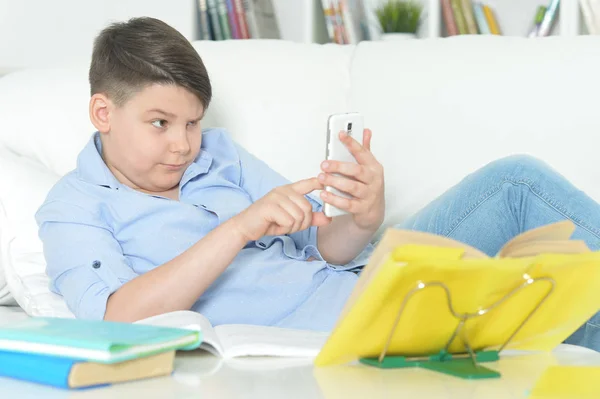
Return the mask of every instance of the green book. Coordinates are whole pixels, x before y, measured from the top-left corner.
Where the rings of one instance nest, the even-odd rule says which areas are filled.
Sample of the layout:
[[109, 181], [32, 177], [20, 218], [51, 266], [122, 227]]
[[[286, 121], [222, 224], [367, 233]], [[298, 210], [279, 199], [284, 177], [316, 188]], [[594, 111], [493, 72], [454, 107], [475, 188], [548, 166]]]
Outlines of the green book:
[[469, 34], [467, 23], [463, 11], [462, 4], [462, 0], [451, 0], [451, 4], [454, 16], [459, 34]]
[[202, 335], [200, 331], [140, 324], [61, 318], [51, 318], [33, 317], [16, 323], [0, 325], [0, 350], [4, 351], [46, 355], [110, 364], [138, 358], [173, 350], [190, 350], [198, 348], [202, 342]]
[[217, 3], [220, 26], [221, 26], [224, 40], [232, 39], [231, 29], [230, 28], [227, 10], [225, 0], [218, 0]]

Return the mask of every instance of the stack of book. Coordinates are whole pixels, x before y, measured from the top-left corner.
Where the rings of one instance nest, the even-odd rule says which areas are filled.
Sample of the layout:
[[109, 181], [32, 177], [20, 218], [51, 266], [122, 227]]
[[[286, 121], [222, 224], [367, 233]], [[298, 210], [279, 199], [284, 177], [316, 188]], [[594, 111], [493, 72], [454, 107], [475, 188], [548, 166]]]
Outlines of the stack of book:
[[273, 6], [272, 0], [198, 0], [199, 12], [200, 40], [251, 39], [280, 39], [280, 32]]
[[0, 326], [0, 376], [13, 378], [67, 389], [86, 388], [167, 375], [173, 373], [175, 351], [179, 349], [189, 350], [197, 348], [202, 342], [202, 332], [182, 329], [136, 324], [54, 318], [41, 318], [35, 317], [11, 324]]
[[[466, 34], [483, 34], [502, 35], [502, 31], [499, 24], [493, 8], [486, 4], [477, 1], [467, 0], [441, 0], [442, 13], [447, 35], [450, 36]], [[536, 11], [533, 21], [533, 25], [528, 34], [529, 37], [547, 36], [551, 33], [557, 19], [560, 0], [549, 0], [548, 6], [539, 6]]]
[[493, 9], [488, 5], [478, 2], [473, 2], [470, 0], [441, 0], [442, 10], [442, 14], [446, 30], [448, 36], [467, 34], [487, 34], [502, 35], [501, 31]]

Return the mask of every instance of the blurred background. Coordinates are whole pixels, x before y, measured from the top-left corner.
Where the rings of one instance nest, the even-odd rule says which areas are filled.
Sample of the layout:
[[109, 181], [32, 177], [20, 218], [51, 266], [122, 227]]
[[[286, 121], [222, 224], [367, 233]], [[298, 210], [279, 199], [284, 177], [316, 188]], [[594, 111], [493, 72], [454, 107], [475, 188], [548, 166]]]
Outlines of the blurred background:
[[109, 22], [123, 20], [136, 16], [151, 16], [159, 18], [175, 27], [190, 40], [282, 39], [297, 42], [355, 44], [362, 40], [388, 40], [442, 37], [460, 34], [493, 34], [530, 37], [553, 35], [569, 36], [600, 33], [600, 0], [416, 0], [412, 1], [392, 0], [104, 0], [0, 0], [0, 75], [23, 67], [38, 67], [87, 62], [91, 51], [93, 38]]

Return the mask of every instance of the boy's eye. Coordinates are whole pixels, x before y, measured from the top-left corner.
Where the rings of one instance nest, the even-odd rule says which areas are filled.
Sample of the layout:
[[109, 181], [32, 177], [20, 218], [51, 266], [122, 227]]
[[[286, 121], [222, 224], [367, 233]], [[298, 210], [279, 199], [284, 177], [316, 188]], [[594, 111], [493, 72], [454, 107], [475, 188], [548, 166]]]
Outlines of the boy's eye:
[[165, 120], [156, 120], [151, 122], [152, 125], [158, 128], [165, 128], [167, 123], [167, 121]]
[[190, 121], [189, 123], [188, 121], [188, 126], [195, 127], [198, 123], [200, 121]]

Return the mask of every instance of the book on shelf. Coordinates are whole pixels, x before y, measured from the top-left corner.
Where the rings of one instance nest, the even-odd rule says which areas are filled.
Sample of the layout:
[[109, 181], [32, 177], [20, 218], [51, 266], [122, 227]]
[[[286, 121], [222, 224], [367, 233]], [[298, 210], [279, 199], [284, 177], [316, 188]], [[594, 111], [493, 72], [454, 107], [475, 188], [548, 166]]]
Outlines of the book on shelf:
[[476, 1], [473, 5], [473, 10], [479, 33], [482, 34], [491, 34], [490, 28], [485, 15], [483, 5]]
[[198, 0], [198, 13], [199, 35], [200, 40], [256, 39], [280, 39], [280, 31], [273, 5], [271, 0]]
[[495, 14], [494, 10], [490, 6], [486, 4], [482, 4], [482, 6], [485, 17], [490, 34], [495, 35], [501, 35], [502, 33]]
[[231, 35], [233, 39], [237, 39], [241, 38], [239, 22], [236, 16], [236, 11], [234, 7], [234, 0], [226, 0], [226, 8], [228, 19], [229, 27], [230, 25]]
[[235, 20], [239, 29], [238, 31], [240, 39], [248, 39], [250, 38], [245, 11], [244, 7], [241, 0], [233, 0], [233, 11], [235, 14]]
[[539, 5], [537, 9], [534, 19], [532, 27], [528, 36], [529, 37], [534, 37], [538, 35], [539, 29], [544, 18], [545, 12], [546, 14], [547, 7], [543, 5]]
[[580, 0], [580, 4], [581, 12], [583, 16], [588, 33], [592, 35], [596, 35], [600, 34], [600, 0]]
[[465, 18], [466, 28], [468, 34], [478, 34], [478, 28], [475, 19], [473, 7], [473, 4], [471, 0], [462, 0], [460, 6]]
[[341, 44], [356, 44], [360, 41], [369, 39], [369, 30], [367, 18], [367, 12], [364, 0], [320, 0], [321, 5], [325, 21], [326, 28], [330, 42]]
[[454, 17], [452, 5], [450, 0], [441, 0], [441, 7], [442, 15], [446, 29], [447, 36], [454, 36], [459, 34], [458, 27], [456, 21]]
[[490, 6], [477, 1], [467, 0], [440, 0], [443, 21], [446, 29], [447, 36], [451, 36], [469, 34], [493, 34], [497, 35], [501, 34], [496, 17], [493, 10]]
[[[467, 34], [484, 34], [501, 35], [503, 34], [494, 8], [484, 2], [469, 0], [440, 0], [443, 23], [446, 29], [447, 36]], [[549, 3], [537, 7], [532, 18], [533, 23], [526, 35], [528, 37], [538, 37], [547, 36], [551, 34], [557, 21], [560, 5], [560, 0], [545, 0]], [[592, 3], [600, 4], [600, 0], [580, 0], [584, 17], [587, 13], [590, 17], [585, 20], [594, 21]], [[592, 26], [592, 30], [596, 29]]]
[[223, 39], [226, 40], [233, 38], [231, 29], [230, 24], [228, 18], [228, 11], [227, 7], [226, 0], [217, 0], [217, 9], [219, 20], [219, 24], [221, 28]]
[[451, 2], [452, 14], [456, 23], [458, 30], [458, 34], [462, 35], [468, 33], [468, 30], [465, 15], [463, 9], [461, 0], [450, 0]]
[[208, 9], [207, 0], [198, 0], [199, 14], [199, 40], [211, 40], [212, 36], [210, 22], [210, 18], [208, 13]]
[[550, 0], [550, 3], [545, 11], [544, 16], [537, 31], [537, 36], [548, 36], [556, 22], [559, 10], [560, 0]]
[[214, 40], [224, 40], [223, 33], [221, 26], [218, 5], [218, 0], [207, 0], [207, 12], [209, 16], [210, 20], [211, 34], [211, 38]]
[[248, 23], [248, 27], [251, 38], [270, 39], [276, 39], [280, 38], [280, 30], [277, 18], [272, 0], [244, 0], [243, 5]]
[[445, 350], [453, 354], [463, 354], [472, 351], [505, 349], [528, 351], [548, 351], [554, 349], [596, 313], [600, 307], [600, 274], [596, 273], [600, 263], [600, 252], [591, 252], [583, 241], [570, 239], [576, 227], [572, 222], [566, 221], [545, 226], [520, 234], [505, 245], [495, 256], [491, 257], [468, 245], [446, 237], [420, 232], [388, 229], [365, 267], [332, 332], [314, 362], [319, 366], [347, 363], [363, 358], [377, 358], [383, 353], [401, 356], [432, 356]]

